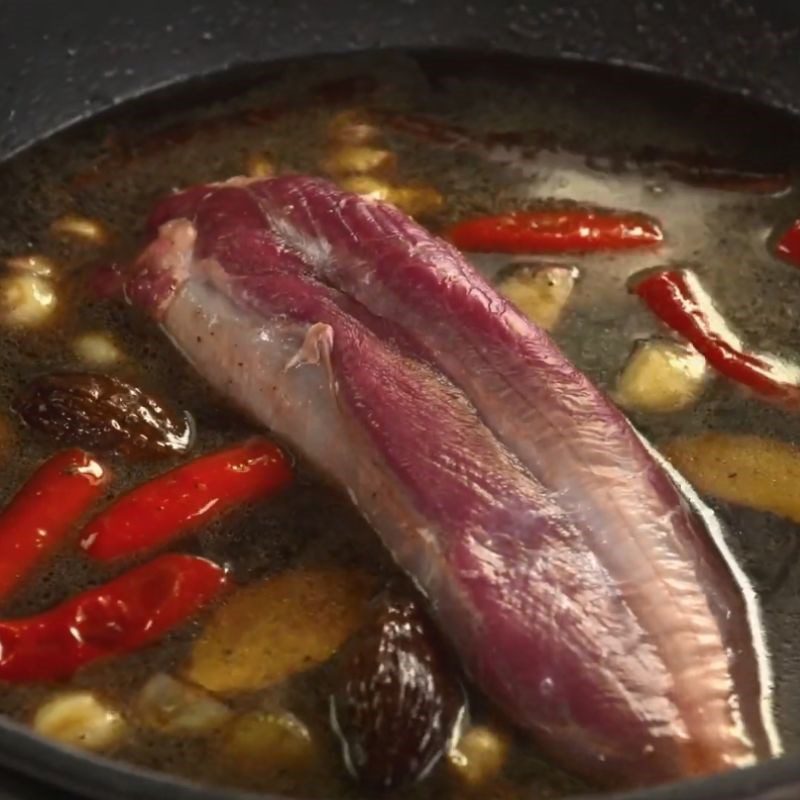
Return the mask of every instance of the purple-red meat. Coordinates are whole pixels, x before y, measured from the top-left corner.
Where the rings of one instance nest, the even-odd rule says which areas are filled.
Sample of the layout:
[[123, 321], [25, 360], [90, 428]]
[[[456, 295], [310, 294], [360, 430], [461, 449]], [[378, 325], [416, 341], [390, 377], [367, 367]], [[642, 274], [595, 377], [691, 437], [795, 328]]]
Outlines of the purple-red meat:
[[258, 420], [288, 440], [341, 484], [427, 598], [442, 631], [450, 638], [469, 674], [511, 719], [534, 734], [543, 750], [589, 778], [616, 783], [644, 784], [732, 768], [775, 753], [779, 747], [770, 716], [768, 667], [758, 617], [749, 588], [708, 526], [624, 417], [561, 353], [547, 335], [498, 295], [452, 246], [433, 236], [391, 206], [344, 193], [325, 181], [297, 176], [195, 187], [160, 202], [150, 219], [154, 239], [140, 256], [128, 296], [150, 310], [202, 375]]

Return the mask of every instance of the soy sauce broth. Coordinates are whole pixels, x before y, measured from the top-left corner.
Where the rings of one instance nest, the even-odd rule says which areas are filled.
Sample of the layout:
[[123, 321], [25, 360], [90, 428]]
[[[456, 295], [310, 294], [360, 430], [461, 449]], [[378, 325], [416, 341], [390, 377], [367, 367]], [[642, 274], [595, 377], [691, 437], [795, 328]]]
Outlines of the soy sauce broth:
[[[82, 367], [69, 343], [79, 333], [100, 329], [112, 334], [126, 357], [108, 371], [159, 391], [193, 414], [197, 422], [196, 455], [241, 439], [254, 428], [207, 388], [150, 322], [119, 302], [96, 299], [86, 286], [94, 264], [130, 259], [141, 239], [144, 219], [154, 199], [173, 188], [242, 174], [253, 155], [265, 155], [282, 171], [318, 174], [328, 123], [338, 111], [367, 105], [395, 114], [413, 113], [484, 135], [513, 132], [490, 152], [445, 147], [383, 124], [381, 145], [397, 155], [399, 181], [436, 187], [447, 203], [424, 221], [434, 230], [470, 214], [501, 212], [544, 197], [646, 212], [661, 220], [669, 243], [662, 251], [546, 258], [579, 267], [580, 277], [553, 336], [573, 361], [602, 387], [611, 390], [634, 341], [663, 333], [656, 319], [625, 288], [631, 274], [666, 262], [692, 266], [747, 343], [792, 358], [800, 349], [794, 298], [800, 296], [800, 271], [774, 260], [765, 242], [775, 227], [791, 220], [800, 207], [798, 184], [775, 196], [694, 187], [667, 176], [646, 160], [629, 163], [647, 152], [686, 153], [796, 174], [798, 129], [792, 120], [687, 87], [608, 70], [449, 56], [385, 54], [290, 63], [160, 95], [65, 132], [0, 166], [0, 256], [44, 252], [57, 263], [56, 286], [60, 306], [54, 322], [34, 331], [8, 328], [0, 341], [0, 397], [5, 408], [33, 375]], [[375, 576], [378, 584], [405, 583], [376, 537], [340, 492], [302, 463], [294, 487], [276, 499], [226, 518], [173, 549], [200, 554], [230, 566], [238, 582], [245, 583], [300, 566], [347, 566]], [[183, 738], [147, 732], [128, 711], [131, 734], [113, 753], [114, 757], [202, 781], [309, 796], [355, 797], [363, 794], [346, 776], [328, 721], [330, 666], [324, 664], [265, 691], [243, 694], [230, 701], [236, 709], [284, 707], [310, 728], [319, 753], [313, 767], [299, 775], [249, 775], [219, 759], [217, 737]], [[774, 663], [776, 716], [788, 752], [800, 750], [800, 671], [793, 640], [800, 621], [800, 532], [794, 524], [765, 513], [711, 500], [726, 526], [728, 541], [761, 598]], [[756, 433], [800, 444], [800, 418], [767, 405], [720, 378], [689, 411], [662, 415], [632, 413], [634, 424], [656, 444], [676, 434], [715, 430]], [[126, 712], [146, 678], [159, 671], [174, 673], [205, 620], [202, 616], [154, 647], [81, 670], [69, 684], [89, 688]], [[511, 753], [501, 774], [475, 792], [484, 798], [560, 797], [589, 788], [541, 759], [523, 734], [513, 734]], [[2, 609], [6, 615], [32, 614], [114, 574], [66, 551], [46, 567]], [[0, 461], [0, 492], [6, 500], [55, 446], [8, 415], [14, 430]], [[68, 212], [103, 220], [113, 234], [110, 245], [100, 248], [51, 236], [50, 223]], [[25, 722], [57, 686], [15, 684], [0, 693], [0, 712]], [[469, 795], [441, 763], [427, 780], [397, 795], [419, 798]], [[154, 466], [114, 461], [114, 495], [179, 462], [177, 458]], [[523, 258], [475, 256], [472, 262], [492, 278]], [[471, 689], [471, 716], [475, 724], [496, 719], [486, 702]]]

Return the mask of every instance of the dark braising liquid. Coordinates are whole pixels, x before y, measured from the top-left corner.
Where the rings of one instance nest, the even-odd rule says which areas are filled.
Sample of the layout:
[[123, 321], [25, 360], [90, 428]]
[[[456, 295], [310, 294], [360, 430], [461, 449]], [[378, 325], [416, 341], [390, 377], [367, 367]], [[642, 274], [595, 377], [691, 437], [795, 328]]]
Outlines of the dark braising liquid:
[[[54, 322], [33, 331], [9, 328], [0, 336], [0, 405], [6, 407], [31, 377], [61, 369], [83, 369], [69, 344], [82, 331], [109, 331], [126, 357], [107, 371], [161, 392], [194, 415], [199, 435], [194, 455], [240, 439], [254, 429], [199, 380], [154, 325], [121, 303], [97, 300], [87, 288], [87, 276], [96, 261], [126, 260], [141, 241], [143, 221], [155, 197], [176, 187], [243, 174], [252, 155], [266, 153], [279, 170], [317, 174], [328, 122], [340, 110], [365, 106], [416, 114], [485, 134], [512, 132], [520, 134], [482, 150], [444, 146], [384, 125], [382, 146], [395, 152], [402, 181], [433, 186], [446, 198], [444, 208], [424, 221], [435, 230], [466, 214], [495, 212], [523, 206], [533, 198], [554, 198], [651, 213], [670, 234], [668, 251], [547, 259], [580, 266], [580, 277], [554, 335], [571, 359], [603, 388], [611, 388], [635, 340], [658, 334], [659, 323], [624, 286], [631, 273], [668, 261], [696, 267], [710, 292], [748, 342], [789, 357], [800, 350], [795, 298], [800, 297], [800, 271], [774, 262], [763, 242], [775, 225], [789, 220], [800, 205], [797, 186], [775, 196], [692, 187], [643, 166], [623, 168], [625, 161], [646, 149], [724, 157], [747, 165], [764, 158], [792, 171], [791, 122], [713, 96], [611, 72], [530, 64], [486, 64], [477, 60], [390, 55], [346, 60], [305, 61], [147, 101], [57, 136], [0, 166], [0, 256], [42, 251], [57, 261], [58, 312]], [[344, 495], [302, 464], [295, 485], [279, 498], [234, 515], [174, 547], [228, 564], [241, 584], [299, 566], [349, 566], [376, 576], [379, 584], [403, 579], [375, 536]], [[346, 775], [328, 721], [330, 665], [322, 665], [269, 689], [228, 699], [235, 709], [284, 707], [308, 725], [319, 753], [314, 765], [299, 776], [249, 773], [220, 758], [216, 735], [190, 738], [148, 732], [129, 711], [130, 733], [112, 754], [121, 759], [201, 781], [310, 796], [348, 797], [362, 794]], [[730, 545], [761, 597], [775, 672], [778, 723], [789, 752], [800, 748], [800, 671], [795, 640], [800, 624], [800, 530], [775, 516], [711, 501], [726, 525]], [[714, 430], [754, 433], [800, 443], [800, 419], [749, 397], [727, 382], [718, 380], [690, 410], [670, 415], [633, 414], [634, 423], [655, 443], [677, 434]], [[158, 671], [175, 673], [204, 622], [202, 617], [152, 648], [81, 670], [70, 684], [91, 689], [125, 711], [146, 679]], [[514, 743], [503, 771], [476, 792], [483, 798], [559, 798], [586, 787], [541, 759], [523, 734], [511, 734]], [[66, 553], [38, 573], [2, 610], [8, 616], [33, 613], [115, 574]], [[7, 499], [55, 445], [8, 414], [14, 432], [0, 461], [0, 499]], [[113, 232], [112, 244], [102, 250], [54, 238], [48, 231], [51, 221], [69, 212], [101, 219]], [[34, 684], [2, 687], [0, 711], [24, 722], [58, 687]], [[468, 794], [441, 763], [424, 782], [402, 792], [410, 797], [461, 797]], [[114, 461], [115, 494], [180, 461], [151, 466]], [[481, 256], [474, 262], [491, 277], [520, 257]], [[472, 721], [495, 720], [486, 703], [472, 691]]]

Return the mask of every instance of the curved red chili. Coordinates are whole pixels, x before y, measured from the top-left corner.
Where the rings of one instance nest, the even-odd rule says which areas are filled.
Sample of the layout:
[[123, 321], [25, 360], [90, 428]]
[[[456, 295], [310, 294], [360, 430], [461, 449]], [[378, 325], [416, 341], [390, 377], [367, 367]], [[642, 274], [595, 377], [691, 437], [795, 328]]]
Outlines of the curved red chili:
[[800, 218], [781, 236], [776, 247], [776, 254], [782, 259], [795, 266], [800, 267]]
[[640, 213], [571, 209], [542, 209], [528, 212], [519, 212], [469, 219], [456, 224], [445, 234], [459, 249], [477, 252], [520, 253], [565, 253], [657, 247], [664, 239], [663, 231], [655, 219]]
[[104, 490], [109, 480], [109, 472], [87, 452], [74, 448], [57, 453], [39, 467], [0, 514], [0, 599], [7, 597], [25, 578], [61, 544]]
[[287, 485], [291, 481], [292, 471], [288, 459], [277, 446], [263, 439], [254, 439], [242, 444], [199, 458], [166, 473], [124, 495], [90, 521], [82, 533], [80, 545], [91, 557], [104, 561], [135, 554], [158, 547], [218, 517], [232, 507], [265, 498]]
[[698, 280], [691, 272], [680, 270], [665, 270], [649, 273], [633, 283], [631, 288], [664, 323], [688, 340], [706, 359], [711, 366], [726, 377], [746, 386], [758, 394], [776, 402], [794, 406], [800, 404], [800, 368], [769, 354], [747, 352], [738, 336], [731, 330]]
[[26, 618], [0, 622], [0, 680], [13, 682], [57, 680], [67, 678], [82, 666], [100, 659], [134, 650], [156, 641], [171, 629], [183, 623], [220, 594], [227, 582], [224, 569], [205, 559], [188, 555], [168, 554], [130, 571], [102, 586], [88, 590], [44, 613]]

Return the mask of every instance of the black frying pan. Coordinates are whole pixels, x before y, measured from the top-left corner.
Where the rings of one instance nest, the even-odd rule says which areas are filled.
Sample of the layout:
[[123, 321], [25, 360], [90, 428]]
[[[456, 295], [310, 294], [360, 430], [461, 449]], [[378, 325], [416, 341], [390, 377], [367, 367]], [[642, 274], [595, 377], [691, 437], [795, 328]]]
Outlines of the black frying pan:
[[[236, 66], [310, 54], [348, 52], [379, 47], [502, 51], [535, 58], [562, 58], [633, 66], [705, 84], [800, 114], [800, 4], [795, 0], [760, 0], [755, 4], [734, 0], [581, 0], [569, 2], [477, 0], [213, 0], [139, 0], [133, 5], [97, 0], [0, 0], [0, 161], [58, 129], [151, 90]], [[254, 795], [198, 787], [67, 750], [39, 739], [21, 726], [0, 719], [0, 798], [68, 800], [95, 798], [106, 800], [246, 800]], [[613, 796], [604, 800], [798, 800], [800, 796], [800, 757], [788, 757], [762, 766], [688, 784]]]

